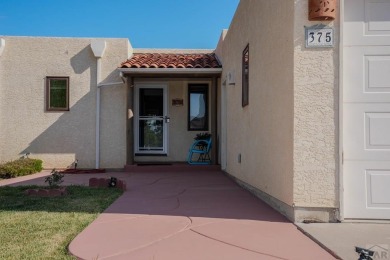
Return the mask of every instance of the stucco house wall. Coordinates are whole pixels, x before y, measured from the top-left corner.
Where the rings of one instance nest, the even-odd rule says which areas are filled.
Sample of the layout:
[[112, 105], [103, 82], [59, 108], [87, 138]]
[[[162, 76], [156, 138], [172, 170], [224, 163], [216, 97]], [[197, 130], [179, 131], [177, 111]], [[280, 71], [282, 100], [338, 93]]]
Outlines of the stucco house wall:
[[[43, 159], [45, 168], [60, 167], [69, 167], [77, 157], [80, 167], [95, 168], [95, 131], [96, 109], [96, 60], [90, 47], [91, 39], [87, 38], [56, 38], [34, 37], [5, 37], [6, 46], [0, 60], [0, 94], [0, 146], [2, 151], [0, 161], [6, 161], [15, 159], [27, 152], [31, 153], [30, 157]], [[110, 168], [122, 168], [126, 161], [126, 144], [125, 129], [126, 107], [126, 91], [124, 87], [119, 86], [102, 90], [101, 139], [101, 167]], [[70, 76], [70, 111], [64, 112], [49, 112], [45, 110], [45, 80], [46, 76]], [[105, 39], [107, 44], [106, 52], [102, 59], [102, 82], [120, 81], [119, 73], [114, 70], [123, 59], [128, 57], [131, 47], [127, 39]]]
[[[339, 64], [339, 18], [332, 22], [320, 21], [312, 22], [308, 21], [308, 0], [296, 0], [295, 4], [294, 31], [294, 206], [296, 210], [296, 219], [309, 218], [331, 220], [337, 217], [338, 199], [338, 160], [339, 156], [338, 141], [338, 122]], [[318, 24], [323, 24], [334, 28], [334, 48], [305, 48], [305, 32], [304, 27], [312, 26]], [[322, 211], [319, 215], [314, 211]], [[301, 208], [305, 208], [302, 213]]]
[[[226, 171], [243, 183], [271, 198], [277, 200], [281, 208], [289, 208], [284, 205], [293, 205], [293, 151], [294, 87], [293, 83], [294, 77], [293, 63], [294, 57], [293, 41], [294, 7], [293, 1], [273, 0], [246, 0], [240, 2], [226, 37], [219, 44], [216, 53], [222, 54], [223, 66], [222, 80], [230, 72], [235, 74], [235, 85], [222, 86], [227, 93], [227, 105], [226, 114], [227, 125], [225, 142], [227, 154], [227, 160]], [[249, 105], [243, 108], [241, 104], [242, 78], [242, 53], [249, 42]], [[237, 160], [241, 154], [241, 163]]]
[[[338, 37], [335, 41], [335, 48], [321, 49], [306, 49], [305, 44], [305, 27], [324, 22], [308, 22], [308, 0], [291, 1], [259, 0], [241, 0], [228, 32], [223, 32], [221, 39], [216, 51], [223, 61], [223, 80], [229, 72], [234, 72], [236, 85], [232, 86], [226, 84], [227, 102], [226, 114], [227, 125], [225, 142], [221, 145], [223, 151], [226, 146], [227, 158], [226, 172], [231, 175], [240, 183], [283, 213], [293, 221], [301, 221], [305, 219], [327, 221], [334, 220], [338, 206], [337, 160], [338, 156], [338, 105]], [[249, 106], [242, 108], [241, 104], [242, 78], [242, 51], [249, 42], [250, 47], [249, 90]], [[339, 25], [337, 21], [324, 23], [334, 28], [337, 37]], [[237, 159], [241, 153], [241, 164]]]

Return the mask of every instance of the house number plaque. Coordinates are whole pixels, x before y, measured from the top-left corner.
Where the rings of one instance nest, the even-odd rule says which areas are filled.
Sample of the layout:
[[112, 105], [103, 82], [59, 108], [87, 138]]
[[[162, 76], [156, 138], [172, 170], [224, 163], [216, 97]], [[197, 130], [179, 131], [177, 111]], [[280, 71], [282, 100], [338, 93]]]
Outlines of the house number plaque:
[[322, 28], [316, 27], [306, 27], [305, 30], [306, 40], [306, 48], [322, 48], [327, 47], [329, 48], [334, 47], [334, 32], [333, 28], [323, 27]]

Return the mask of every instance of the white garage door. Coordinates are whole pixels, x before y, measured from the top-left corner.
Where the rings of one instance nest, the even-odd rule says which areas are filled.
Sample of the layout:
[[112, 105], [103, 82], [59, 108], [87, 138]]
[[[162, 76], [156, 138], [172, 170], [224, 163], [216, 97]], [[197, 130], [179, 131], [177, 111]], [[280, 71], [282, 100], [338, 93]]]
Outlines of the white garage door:
[[343, 145], [344, 159], [343, 170], [344, 204], [344, 218], [375, 219], [390, 219], [390, 0], [345, 0], [344, 14], [343, 83]]

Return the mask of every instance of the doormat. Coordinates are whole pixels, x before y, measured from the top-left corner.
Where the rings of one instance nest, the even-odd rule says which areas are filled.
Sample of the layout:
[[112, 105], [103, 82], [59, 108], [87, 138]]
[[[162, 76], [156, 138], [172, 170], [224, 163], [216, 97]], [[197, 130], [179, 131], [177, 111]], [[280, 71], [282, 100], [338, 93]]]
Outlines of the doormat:
[[172, 164], [173, 163], [157, 162], [146, 162], [144, 163], [137, 163], [137, 166], [171, 166]]
[[60, 173], [67, 174], [93, 174], [100, 173], [104, 173], [107, 171], [104, 169], [66, 169], [62, 171], [60, 171]]

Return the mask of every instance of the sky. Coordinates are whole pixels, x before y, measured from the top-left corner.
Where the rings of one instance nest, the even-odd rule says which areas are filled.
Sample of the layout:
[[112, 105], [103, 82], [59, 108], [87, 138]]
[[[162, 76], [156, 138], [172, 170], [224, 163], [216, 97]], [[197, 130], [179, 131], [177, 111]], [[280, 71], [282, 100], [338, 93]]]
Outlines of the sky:
[[128, 38], [134, 48], [177, 48], [212, 49], [216, 47], [222, 30], [228, 28], [240, 0], [97, 0], [18, 0], [0, 0], [0, 35], [11, 36], [38, 36], [61, 37], [91, 37]]

